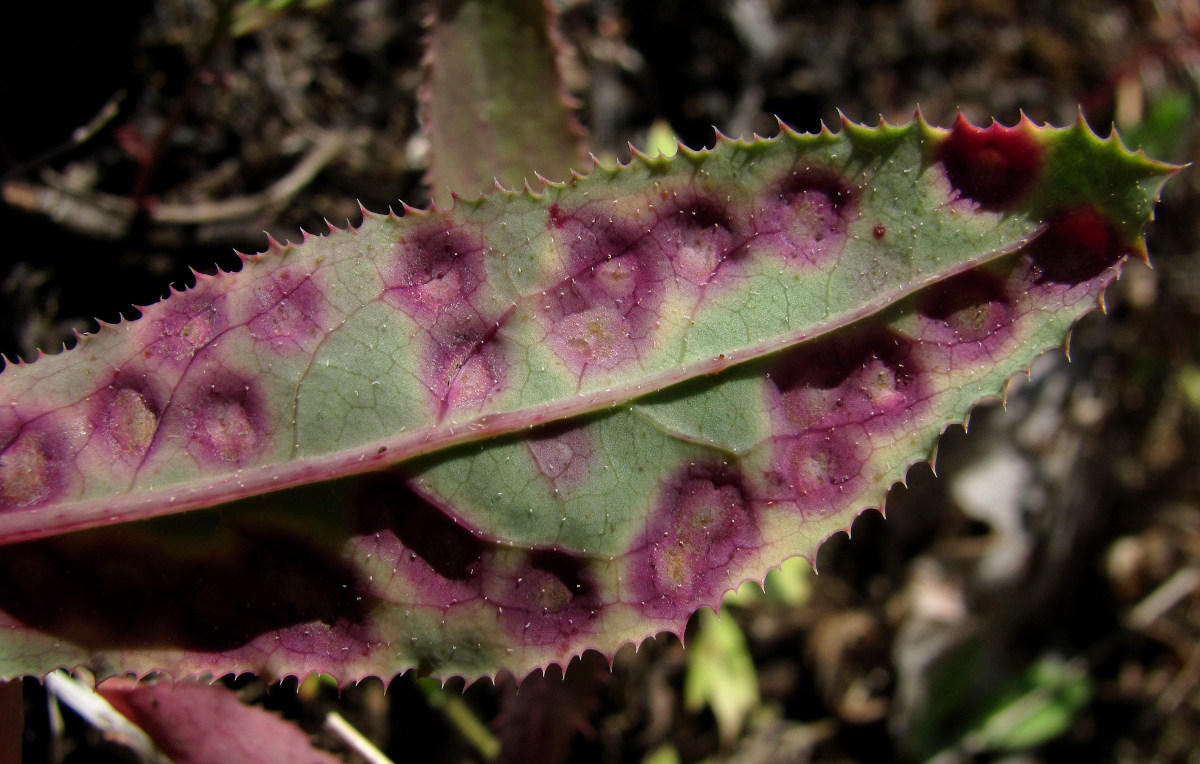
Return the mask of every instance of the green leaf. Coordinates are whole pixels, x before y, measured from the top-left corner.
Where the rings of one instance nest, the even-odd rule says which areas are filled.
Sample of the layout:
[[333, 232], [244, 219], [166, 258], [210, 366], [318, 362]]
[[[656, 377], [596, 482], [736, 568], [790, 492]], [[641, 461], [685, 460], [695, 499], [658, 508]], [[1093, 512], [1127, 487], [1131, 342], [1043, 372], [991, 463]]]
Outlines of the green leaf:
[[1091, 701], [1092, 689], [1085, 667], [1077, 662], [1067, 663], [1045, 657], [1030, 666], [1022, 675], [998, 690], [976, 727], [966, 735], [965, 742], [972, 751], [1017, 751], [1034, 747], [1054, 739], [1068, 731], [1079, 713]]
[[740, 733], [750, 713], [759, 703], [757, 674], [744, 636], [739, 625], [732, 617], [721, 618], [705, 607], [699, 611], [696, 631], [688, 646], [687, 667], [684, 684], [684, 704], [689, 711], [696, 712], [706, 707], [712, 709], [722, 744], [731, 744]]
[[74, 350], [5, 369], [0, 385], [0, 543], [0, 675], [17, 675], [87, 662], [100, 673], [255, 671], [266, 678], [319, 671], [345, 681], [417, 668], [440, 676], [524, 673], [596, 649], [607, 653], [659, 631], [681, 631], [691, 613], [791, 557], [808, 556], [931, 452], [940, 432], [1049, 348], [1060, 347], [1077, 317], [1094, 308], [1128, 254], [1143, 254], [1141, 235], [1169, 169], [1093, 135], [1084, 125], [936, 129], [920, 122], [742, 142], [609, 168], [533, 193], [500, 193], [447, 210], [367, 217], [359, 228], [270, 250], [143, 311], [143, 317], [82, 338]]

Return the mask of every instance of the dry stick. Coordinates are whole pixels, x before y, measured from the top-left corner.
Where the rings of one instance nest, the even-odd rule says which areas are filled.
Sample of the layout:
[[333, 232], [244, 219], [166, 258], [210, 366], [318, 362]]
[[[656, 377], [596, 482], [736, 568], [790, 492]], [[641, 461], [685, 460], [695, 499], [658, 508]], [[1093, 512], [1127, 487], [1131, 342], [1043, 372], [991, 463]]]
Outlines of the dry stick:
[[1187, 567], [1178, 571], [1138, 603], [1129, 613], [1126, 620], [1130, 627], [1136, 629], [1144, 629], [1197, 589], [1200, 585], [1200, 567]]
[[65, 142], [53, 147], [38, 155], [9, 169], [0, 176], [0, 185], [6, 184], [9, 180], [23, 175], [34, 168], [47, 163], [70, 150], [88, 141], [119, 114], [119, 106], [126, 96], [126, 92], [122, 88], [112, 95], [101, 108], [88, 122], [72, 131], [70, 138]]
[[[130, 198], [96, 191], [81, 191], [70, 188], [56, 175], [47, 175], [47, 186], [12, 180], [0, 187], [0, 198], [16, 207], [44, 215], [64, 226], [96, 238], [114, 239], [124, 237], [138, 209], [136, 201]], [[248, 219], [285, 202], [308, 184], [347, 144], [348, 136], [341, 132], [322, 132], [317, 135], [313, 144], [291, 171], [259, 193], [216, 201], [206, 201], [188, 204], [161, 203], [146, 210], [150, 223], [165, 225], [194, 225]]]
[[336, 711], [330, 711], [326, 716], [325, 725], [328, 730], [337, 736], [355, 752], [370, 764], [395, 764], [368, 739]]
[[140, 761], [156, 764], [169, 764], [169, 760], [162, 754], [146, 732], [118, 712], [108, 701], [82, 682], [76, 680], [63, 670], [46, 675], [45, 682], [48, 696], [67, 705], [108, 739], [126, 746], [135, 753]]
[[201, 72], [211, 59], [216, 50], [218, 42], [225, 38], [225, 33], [229, 26], [232, 4], [229, 0], [221, 0], [218, 5], [212, 30], [203, 47], [196, 63], [190, 71], [184, 88], [155, 141], [148, 158], [134, 182], [130, 194], [137, 208], [142, 209], [151, 182], [165, 152], [168, 141], [182, 122], [186, 110], [190, 105], [197, 88]]

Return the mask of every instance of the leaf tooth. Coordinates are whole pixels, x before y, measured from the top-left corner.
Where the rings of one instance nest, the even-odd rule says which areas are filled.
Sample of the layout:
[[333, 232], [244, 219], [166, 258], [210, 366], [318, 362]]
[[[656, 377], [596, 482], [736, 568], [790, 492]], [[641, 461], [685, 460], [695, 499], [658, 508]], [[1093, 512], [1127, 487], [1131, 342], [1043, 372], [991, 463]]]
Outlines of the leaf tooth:
[[[362, 203], [361, 199], [356, 199], [356, 203], [358, 207], [362, 223], [365, 223], [368, 219], [376, 217], [386, 217], [387, 215], [375, 213], [370, 210]], [[347, 230], [355, 228], [348, 223]], [[389, 206], [388, 214], [390, 214], [391, 211]]]
[[644, 164], [651, 164], [658, 158], [657, 154], [655, 157], [651, 157], [643, 152], [631, 142], [627, 142], [626, 145], [631, 157], [631, 162], [640, 162]]
[[[277, 240], [274, 235], [269, 232], [267, 234], [267, 247], [264, 253], [277, 253], [289, 247], [286, 243], [282, 243]], [[235, 252], [244, 262], [246, 257], [244, 254], [235, 250]]]
[[[836, 112], [839, 123], [841, 128], [853, 130], [854, 128], [865, 127], [865, 125], [856, 122], [852, 120], [839, 108]], [[821, 126], [821, 135], [833, 134], [822, 119]]]
[[536, 170], [533, 174], [540, 188], [537, 190], [531, 188], [527, 179], [525, 189], [527, 195], [534, 199], [541, 198], [545, 194], [547, 189], [555, 184]]
[[794, 138], [798, 138], [800, 134], [789, 125], [782, 120], [778, 115], [774, 115], [778, 127], [777, 138], [769, 140], [775, 140], [784, 136]]
[[400, 203], [401, 211], [401, 217], [429, 217], [436, 208], [436, 204], [428, 209], [421, 209], [413, 207], [401, 199]]

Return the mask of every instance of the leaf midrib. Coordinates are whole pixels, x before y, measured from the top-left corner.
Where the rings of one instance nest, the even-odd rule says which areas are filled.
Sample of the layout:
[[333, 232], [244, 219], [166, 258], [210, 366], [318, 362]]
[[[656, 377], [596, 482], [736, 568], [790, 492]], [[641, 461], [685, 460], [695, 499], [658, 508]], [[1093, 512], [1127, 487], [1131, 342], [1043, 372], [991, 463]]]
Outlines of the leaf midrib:
[[0, 545], [214, 506], [302, 485], [366, 473], [467, 442], [486, 439], [613, 407], [698, 377], [720, 374], [730, 368], [825, 335], [884, 311], [897, 302], [959, 274], [1010, 255], [1026, 247], [1046, 230], [1044, 225], [1008, 246], [976, 255], [938, 273], [899, 286], [893, 291], [876, 294], [859, 308], [805, 329], [781, 334], [769, 340], [665, 371], [637, 378], [628, 384], [512, 411], [477, 415], [438, 424], [318, 457], [306, 457], [276, 465], [240, 470], [215, 478], [105, 498], [61, 503], [13, 511], [0, 516]]

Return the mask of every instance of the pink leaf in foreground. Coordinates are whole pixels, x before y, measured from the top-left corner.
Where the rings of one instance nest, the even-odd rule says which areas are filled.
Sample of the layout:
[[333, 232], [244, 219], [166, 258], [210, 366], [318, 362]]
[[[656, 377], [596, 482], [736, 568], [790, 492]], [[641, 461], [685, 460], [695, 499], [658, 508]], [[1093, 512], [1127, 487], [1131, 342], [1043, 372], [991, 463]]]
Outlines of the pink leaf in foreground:
[[222, 686], [194, 682], [141, 684], [124, 680], [110, 680], [98, 686], [97, 691], [122, 714], [144, 730], [164, 754], [177, 764], [231, 764], [235, 762], [250, 764], [335, 764], [341, 761], [339, 757], [313, 748], [308, 736], [295, 725], [270, 712], [243, 704], [234, 692]]

